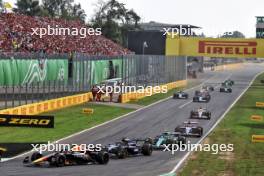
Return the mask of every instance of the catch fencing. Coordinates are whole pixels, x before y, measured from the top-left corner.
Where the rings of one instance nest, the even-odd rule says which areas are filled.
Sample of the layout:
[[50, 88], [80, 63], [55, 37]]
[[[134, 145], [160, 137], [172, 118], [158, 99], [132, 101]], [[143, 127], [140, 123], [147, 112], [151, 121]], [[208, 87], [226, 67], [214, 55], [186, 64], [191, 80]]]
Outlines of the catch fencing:
[[35, 54], [24, 54], [20, 53], [12, 54], [2, 53], [0, 56], [0, 109], [4, 109], [32, 103], [78, 94], [89, 92], [94, 84], [100, 84], [102, 81], [114, 78], [120, 78], [125, 85], [131, 85], [136, 86], [140, 85], [145, 86], [149, 86], [162, 85], [168, 83], [186, 79], [186, 57], [178, 57], [142, 55], [108, 56], [90, 56], [83, 54], [76, 53], [72, 54], [63, 54], [49, 55], [41, 53]]

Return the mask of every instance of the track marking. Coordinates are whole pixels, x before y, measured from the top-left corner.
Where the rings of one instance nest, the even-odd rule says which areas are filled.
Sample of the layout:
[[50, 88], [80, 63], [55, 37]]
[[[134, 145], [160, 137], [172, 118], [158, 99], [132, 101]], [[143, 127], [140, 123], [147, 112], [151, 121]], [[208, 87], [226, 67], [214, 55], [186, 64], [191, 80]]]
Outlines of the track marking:
[[[235, 100], [228, 108], [224, 113], [217, 121], [208, 131], [196, 144], [200, 144], [213, 130], [220, 122], [230, 110], [244, 94], [249, 88], [257, 77], [263, 73], [264, 73], [264, 71], [261, 72], [254, 76], [250, 83], [244, 90]], [[192, 152], [190, 151], [188, 152], [184, 155], [184, 156], [175, 166], [169, 173], [175, 173], [180, 167], [183, 163], [188, 157]]]
[[178, 107], [181, 109], [187, 105], [193, 102], [194, 101], [188, 101], [188, 102]]

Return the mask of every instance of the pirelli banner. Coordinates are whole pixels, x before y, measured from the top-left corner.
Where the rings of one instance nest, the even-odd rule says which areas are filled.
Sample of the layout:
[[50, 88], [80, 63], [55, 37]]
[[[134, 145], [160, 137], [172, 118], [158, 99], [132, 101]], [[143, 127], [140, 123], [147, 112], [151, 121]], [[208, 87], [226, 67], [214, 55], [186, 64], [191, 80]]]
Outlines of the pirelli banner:
[[212, 57], [245, 58], [259, 58], [264, 57], [264, 39], [255, 39], [233, 38], [209, 38], [187, 37], [172, 37], [171, 35], [167, 35], [166, 44], [166, 56], [203, 56]]
[[29, 127], [46, 128], [54, 128], [54, 116], [42, 116], [24, 115], [10, 115], [0, 114], [0, 128], [1, 126], [8, 127], [6, 126], [21, 127]]

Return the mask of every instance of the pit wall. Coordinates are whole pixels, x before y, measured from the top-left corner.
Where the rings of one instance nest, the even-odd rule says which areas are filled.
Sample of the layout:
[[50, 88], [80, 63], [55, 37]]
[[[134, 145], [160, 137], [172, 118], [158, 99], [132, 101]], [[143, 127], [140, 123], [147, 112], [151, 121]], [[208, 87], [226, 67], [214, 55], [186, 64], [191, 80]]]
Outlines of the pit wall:
[[[153, 87], [151, 91], [148, 87], [148, 89], [145, 89], [143, 93], [143, 91], [141, 92], [133, 92], [125, 93], [121, 95], [121, 103], [127, 103], [127, 102], [136, 100], [141, 99], [145, 97], [149, 96], [149, 92], [154, 92], [154, 88]], [[168, 90], [180, 87], [183, 87], [187, 85], [187, 80], [183, 80], [179, 81], [173, 82], [166, 84], [158, 86], [160, 87], [161, 90], [161, 87], [166, 86]], [[155, 93], [151, 94], [153, 95]]]
[[59, 98], [31, 104], [24, 105], [16, 107], [3, 110], [0, 111], [0, 114], [4, 114], [21, 115], [35, 115], [51, 111], [58, 110], [63, 108], [72, 106], [84, 103], [88, 101], [92, 98], [92, 94], [90, 92], [88, 93], [80, 94], [76, 95]]

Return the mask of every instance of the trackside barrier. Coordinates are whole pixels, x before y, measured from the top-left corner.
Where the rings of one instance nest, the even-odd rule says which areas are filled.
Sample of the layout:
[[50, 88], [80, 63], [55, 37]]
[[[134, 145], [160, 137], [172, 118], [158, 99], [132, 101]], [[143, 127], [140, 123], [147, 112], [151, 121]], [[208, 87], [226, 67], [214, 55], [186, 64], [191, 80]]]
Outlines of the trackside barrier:
[[27, 115], [35, 115], [50, 111], [61, 109], [67, 107], [77, 105], [89, 101], [92, 97], [91, 91], [87, 93], [70, 96], [54, 99], [49, 100], [41, 102], [30, 104], [25, 105], [13, 108], [11, 108], [3, 110], [0, 111], [0, 114]]
[[[130, 101], [137, 100], [143, 98], [147, 96], [149, 96], [149, 92], [153, 92], [152, 96], [154, 93], [154, 89], [156, 88], [147, 88], [143, 91], [139, 92], [133, 92], [125, 93], [121, 95], [121, 103], [126, 103]], [[167, 86], [167, 88], [168, 90], [173, 89], [179, 87], [183, 87], [187, 85], [187, 80], [180, 80], [182, 81], [178, 81], [162, 85], [159, 86], [161, 90], [161, 87]]]
[[233, 63], [235, 64], [221, 65], [215, 67], [215, 71], [231, 70], [239, 69], [243, 67], [243, 63]]

